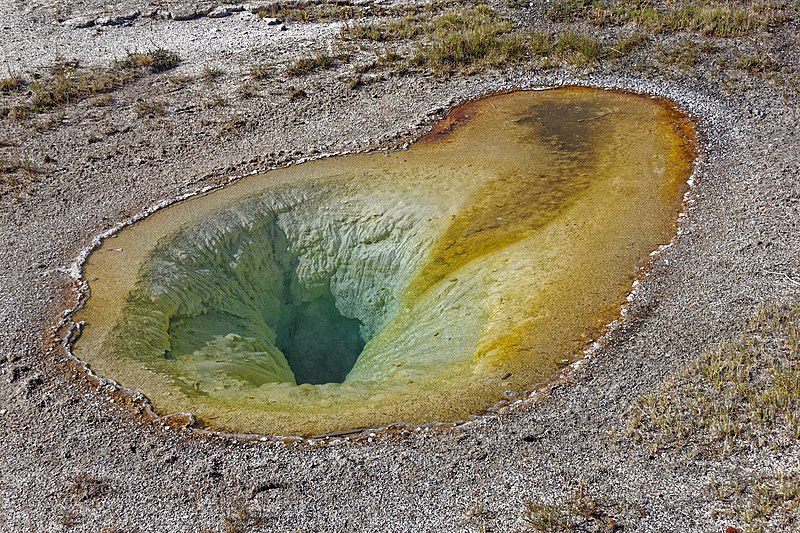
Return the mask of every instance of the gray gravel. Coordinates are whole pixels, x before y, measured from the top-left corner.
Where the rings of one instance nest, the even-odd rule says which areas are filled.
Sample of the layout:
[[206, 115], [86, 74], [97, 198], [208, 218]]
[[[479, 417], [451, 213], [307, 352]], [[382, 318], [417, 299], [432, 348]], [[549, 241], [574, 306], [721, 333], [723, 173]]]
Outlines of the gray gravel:
[[[224, 18], [185, 21], [140, 17], [127, 26], [75, 29], [58, 22], [81, 16], [111, 16], [149, 7], [119, 3], [112, 11], [90, 2], [47, 5], [5, 1], [0, 12], [4, 60], [10, 72], [24, 72], [51, 64], [57, 54], [93, 65], [158, 45], [178, 52], [185, 61], [174, 72], [146, 78], [115, 93], [106, 107], [83, 101], [52, 113], [57, 125], [43, 129], [44, 116], [21, 122], [0, 119], [0, 139], [15, 140], [14, 156], [31, 160], [44, 170], [36, 181], [0, 195], [0, 231], [5, 260], [0, 268], [0, 321], [0, 529], [11, 531], [377, 531], [432, 531], [523, 530], [526, 501], [562, 503], [581, 482], [625, 531], [724, 531], [729, 524], [708, 487], [712, 479], [736, 479], [800, 461], [800, 445], [719, 459], [693, 457], [679, 449], [654, 453], [636, 444], [612, 442], [608, 430], [621, 425], [634, 399], [653, 390], [706, 349], [733, 336], [760, 303], [790, 301], [800, 293], [800, 158], [797, 96], [766, 80], [740, 75], [736, 92], [730, 93], [724, 73], [700, 66], [689, 77], [670, 70], [636, 69], [636, 62], [541, 73], [526, 68], [471, 76], [387, 76], [354, 91], [340, 79], [350, 66], [297, 79], [276, 78], [257, 84], [259, 96], [245, 100], [235, 96], [254, 62], [269, 61], [279, 66], [304, 51], [334, 47], [338, 24], [270, 26], [244, 11]], [[379, 433], [354, 442], [310, 443], [255, 442], [209, 437], [155, 423], [142, 423], [109, 395], [77, 381], [63, 354], [45, 341], [72, 299], [70, 267], [96, 236], [163, 201], [260, 169], [312, 155], [395, 146], [412, 139], [455, 103], [499, 90], [569, 84], [617, 87], [669, 97], [698, 118], [703, 140], [695, 181], [675, 242], [660, 252], [626, 308], [625, 318], [590, 358], [549, 387], [510, 410], [454, 428]], [[778, 33], [758, 36], [786, 57], [800, 57], [796, 26], [791, 23]], [[210, 64], [226, 70], [220, 82], [177, 84], [169, 77], [196, 74]], [[166, 116], [140, 119], [133, 110], [137, 98], [164, 101]], [[289, 101], [290, 85], [306, 90], [307, 98]], [[225, 106], [204, 106], [215, 93], [228, 100]], [[753, 45], [745, 39], [723, 43], [735, 50]]]

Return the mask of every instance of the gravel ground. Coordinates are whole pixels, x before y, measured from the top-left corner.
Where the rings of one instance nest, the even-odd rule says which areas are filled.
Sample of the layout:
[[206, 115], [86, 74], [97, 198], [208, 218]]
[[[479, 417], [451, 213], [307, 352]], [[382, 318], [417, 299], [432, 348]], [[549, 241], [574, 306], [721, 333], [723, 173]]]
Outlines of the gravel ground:
[[[639, 444], [611, 439], [610, 431], [623, 425], [635, 399], [657, 388], [705, 350], [734, 336], [761, 303], [791, 302], [800, 291], [800, 168], [797, 94], [761, 74], [718, 68], [712, 60], [683, 67], [650, 59], [687, 36], [661, 35], [632, 57], [583, 67], [559, 67], [544, 71], [527, 65], [469, 75], [377, 75], [365, 86], [353, 88], [339, 78], [353, 73], [349, 64], [300, 78], [285, 78], [280, 69], [291, 58], [312, 50], [333, 50], [340, 24], [270, 24], [245, 10], [225, 18], [176, 21], [150, 11], [187, 6], [121, 3], [110, 8], [89, 2], [47, 4], [2, 0], [0, 7], [4, 61], [10, 74], [38, 70], [62, 58], [99, 66], [133, 51], [162, 47], [176, 52], [184, 61], [169, 73], [147, 76], [113, 93], [109, 102], [87, 99], [25, 120], [0, 119], [1, 155], [31, 161], [40, 171], [22, 183], [2, 183], [0, 221], [4, 255], [0, 301], [0, 526], [7, 531], [518, 531], [531, 526], [524, 520], [527, 502], [562, 505], [579, 489], [589, 494], [600, 510], [581, 527], [609, 531], [611, 519], [626, 531], [720, 531], [740, 525], [730, 504], [710, 489], [715, 480], [743, 480], [800, 462], [799, 443], [719, 458], [678, 449], [654, 452]], [[588, 360], [512, 409], [458, 427], [395, 431], [330, 442], [244, 441], [141, 420], [116, 397], [85, 383], [48, 339], [74, 295], [71, 268], [97, 236], [162, 202], [241, 175], [319, 154], [398, 146], [420, 134], [455, 103], [500, 90], [572, 84], [622, 88], [668, 97], [698, 118], [703, 143], [693, 186], [675, 241], [655, 256], [650, 272], [638, 285], [620, 323]], [[718, 41], [717, 58], [757, 48], [794, 70], [800, 54], [797, 23], [792, 20], [771, 33]], [[138, 8], [140, 17], [115, 25], [74, 29], [63, 20], [126, 14]], [[259, 61], [278, 66], [273, 78], [255, 83], [256, 96], [242, 99], [237, 92]], [[163, 115], [139, 116], [136, 102], [163, 102]], [[517, 14], [523, 24], [543, 24], [541, 5]], [[188, 80], [214, 65], [225, 71], [217, 81]], [[300, 89], [308, 96], [293, 100], [286, 96]]]

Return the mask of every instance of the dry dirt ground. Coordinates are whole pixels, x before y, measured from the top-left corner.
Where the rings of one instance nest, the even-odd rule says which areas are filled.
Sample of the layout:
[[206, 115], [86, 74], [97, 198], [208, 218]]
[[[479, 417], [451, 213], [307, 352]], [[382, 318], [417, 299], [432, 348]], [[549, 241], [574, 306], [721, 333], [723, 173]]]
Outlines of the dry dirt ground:
[[[640, 33], [646, 37], [635, 49], [595, 56], [591, 49], [549, 60], [528, 55], [496, 66], [475, 65], [448, 73], [432, 68], [369, 67], [381, 43], [342, 42], [340, 13], [315, 23], [313, 5], [288, 15], [273, 6], [231, 6], [229, 17], [207, 17], [218, 4], [131, 1], [39, 2], [0, 0], [0, 78], [23, 80], [0, 91], [0, 225], [3, 259], [0, 269], [0, 529], [8, 531], [497, 531], [543, 530], [654, 531], [798, 530], [800, 447], [795, 437], [742, 438], [726, 451], [713, 439], [659, 445], [658, 430], [639, 438], [627, 429], [644, 396], [681, 382], [693, 361], [722, 342], [736, 339], [759, 306], [794, 303], [800, 290], [800, 172], [797, 73], [800, 49], [796, 3], [784, 2], [785, 17], [735, 36], [718, 36], [703, 28], [654, 31], [633, 23], [596, 25], [585, 19], [558, 21], [551, 2], [494, 4], [496, 16], [510, 17], [518, 30], [534, 29], [554, 36], [568, 28], [615, 49], [618, 39]], [[650, 274], [640, 282], [621, 323], [584, 364], [511, 410], [451, 429], [431, 428], [375, 434], [331, 443], [254, 441], [197, 435], [193, 430], [138, 419], [105, 388], [85, 383], [48, 340], [72, 299], [74, 261], [103, 233], [163, 202], [234, 177], [318, 154], [395, 147], [415, 138], [458, 102], [501, 90], [568, 84], [615, 87], [666, 96], [697, 117], [702, 141], [694, 185], [674, 243], [655, 257]], [[145, 64], [129, 66], [126, 79], [26, 111], [37, 86], [61, 72], [73, 76], [158, 49], [175, 53], [181, 62], [159, 73]], [[328, 68], [292, 76], [285, 70], [294, 59], [318, 51], [335, 58]]]

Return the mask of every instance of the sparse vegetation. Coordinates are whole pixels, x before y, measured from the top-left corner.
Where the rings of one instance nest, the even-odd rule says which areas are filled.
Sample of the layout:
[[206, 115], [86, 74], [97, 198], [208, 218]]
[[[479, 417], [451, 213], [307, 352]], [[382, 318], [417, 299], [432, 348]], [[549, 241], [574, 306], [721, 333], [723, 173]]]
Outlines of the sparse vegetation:
[[34, 80], [28, 84], [29, 96], [24, 100], [6, 109], [4, 115], [16, 119], [24, 119], [35, 113], [43, 112], [91, 97], [113, 91], [149, 73], [162, 73], [174, 67], [179, 63], [178, 56], [161, 48], [145, 53], [130, 53], [126, 59], [114, 61], [109, 67], [83, 67], [76, 61], [57, 61], [49, 70], [49, 74]]
[[168, 79], [171, 84], [178, 87], [185, 87], [195, 80], [191, 75], [185, 74], [177, 74], [168, 78]]
[[237, 96], [241, 99], [246, 99], [253, 98], [258, 96], [258, 90], [255, 84], [251, 82], [246, 82], [238, 87], [236, 91]]
[[583, 61], [595, 61], [600, 59], [604, 52], [603, 48], [599, 40], [585, 35], [578, 34], [569, 31], [559, 34], [555, 47], [558, 52], [572, 55], [568, 56], [574, 64]]
[[755, 449], [767, 446], [780, 447], [800, 438], [800, 305], [763, 307], [756, 315], [740, 338], [703, 354], [698, 360], [678, 376], [668, 381], [660, 391], [643, 397], [636, 401], [627, 423], [619, 436], [649, 445], [653, 450], [690, 446], [701, 452], [728, 455], [742, 449]]
[[673, 48], [661, 49], [657, 57], [660, 62], [666, 64], [675, 65], [681, 67], [693, 67], [698, 64], [702, 55], [700, 47], [693, 39], [687, 39], [679, 41]]
[[297, 88], [294, 86], [289, 86], [287, 89], [287, 95], [290, 101], [295, 101], [307, 97], [307, 93], [302, 89]]
[[218, 94], [213, 94], [210, 98], [203, 103], [203, 109], [209, 109], [226, 106], [228, 103], [226, 99], [222, 96]]
[[243, 501], [236, 502], [234, 511], [223, 518], [223, 531], [226, 533], [243, 533], [254, 530], [252, 528], [257, 528], [263, 524], [263, 517], [250, 511]]
[[615, 519], [602, 510], [600, 505], [596, 499], [590, 495], [584, 482], [580, 482], [571, 497], [567, 498], [562, 504], [552, 504], [530, 501], [525, 504], [523, 519], [534, 531], [543, 533], [577, 531], [587, 531], [589, 526], [612, 532], [620, 529]]
[[428, 18], [413, 13], [402, 19], [379, 23], [348, 25], [342, 28], [340, 36], [343, 41], [362, 40], [380, 43], [412, 41], [414, 45], [389, 48], [377, 52], [377, 61], [369, 67], [390, 68], [396, 73], [422, 69], [445, 75], [460, 70], [474, 72], [493, 67], [502, 67], [533, 59], [539, 67], [550, 67], [564, 62], [579, 66], [624, 56], [647, 43], [647, 37], [638, 31], [613, 43], [606, 43], [588, 34], [565, 30], [554, 34], [537, 32], [525, 34], [515, 30], [511, 22], [486, 4], [473, 6], [444, 9], [437, 17]]
[[202, 69], [200, 76], [205, 82], [211, 83], [216, 81], [223, 76], [224, 72], [220, 67], [207, 65]]
[[269, 78], [272, 74], [273, 68], [268, 64], [264, 63], [260, 63], [255, 65], [251, 66], [250, 71], [250, 78], [256, 81], [260, 81]]
[[10, 76], [12, 77], [4, 78], [0, 79], [0, 93], [10, 93], [17, 92], [22, 90], [24, 86], [24, 81], [21, 77], [17, 76]]
[[90, 474], [84, 472], [73, 476], [69, 481], [68, 490], [76, 502], [83, 502], [100, 497], [108, 493], [110, 487], [106, 482]]
[[718, 513], [728, 520], [735, 521], [743, 526], [742, 530], [747, 533], [762, 533], [768, 531], [792, 531], [800, 512], [800, 472], [783, 464], [777, 473], [750, 475], [737, 478], [712, 479], [707, 488], [708, 495], [717, 501], [720, 508]]
[[741, 70], [754, 74], [773, 72], [778, 69], [778, 63], [770, 57], [763, 55], [752, 56], [748, 55], [742, 55], [737, 58], [736, 67]]
[[734, 37], [748, 35], [755, 31], [768, 29], [783, 23], [788, 19], [785, 10], [785, 6], [780, 3], [766, 3], [750, 2], [743, 4], [712, 2], [669, 2], [662, 8], [647, 0], [628, 2], [620, 0], [562, 0], [553, 4], [548, 13], [549, 18], [555, 22], [586, 21], [596, 26], [621, 25], [632, 23], [643, 29], [657, 33], [688, 31], [716, 37]]
[[[220, 125], [218, 133], [223, 136], [239, 133], [251, 130], [254, 126], [254, 124], [243, 116], [237, 113], [226, 118]], [[195, 381], [192, 385], [192, 389], [199, 393], [201, 390], [201, 384]]]
[[31, 161], [17, 155], [9, 157], [0, 154], [0, 196], [7, 194], [11, 194], [15, 197], [29, 188], [31, 184], [37, 180], [42, 171], [38, 166]]
[[114, 66], [122, 70], [130, 70], [147, 69], [153, 73], [159, 73], [168, 71], [175, 67], [179, 64], [180, 60], [177, 54], [164, 49], [159, 48], [145, 53], [129, 53], [127, 58], [120, 60], [114, 62]]
[[430, 20], [420, 15], [410, 15], [402, 19], [379, 25], [375, 24], [345, 26], [340, 34], [343, 41], [360, 39], [379, 42], [421, 38], [415, 52], [408, 62], [417, 67], [426, 67], [437, 72], [452, 72], [460, 68], [478, 68], [488, 65], [497, 66], [517, 61], [524, 57], [527, 51], [524, 37], [511, 33], [513, 27], [510, 21], [502, 17], [488, 5], [481, 4], [471, 7], [451, 9]]
[[18, 158], [6, 159], [8, 158], [0, 158], [0, 176], [3, 176], [20, 173], [24, 173], [32, 177], [35, 174], [39, 172], [37, 167], [31, 161]]
[[286, 69], [286, 74], [293, 77], [311, 73], [317, 71], [331, 68], [336, 64], [338, 60], [343, 59], [341, 56], [334, 56], [322, 52], [318, 52], [313, 55], [302, 57], [290, 63]]
[[134, 104], [133, 109], [138, 118], [152, 118], [164, 116], [166, 113], [166, 106], [164, 102], [151, 100], [139, 100]]

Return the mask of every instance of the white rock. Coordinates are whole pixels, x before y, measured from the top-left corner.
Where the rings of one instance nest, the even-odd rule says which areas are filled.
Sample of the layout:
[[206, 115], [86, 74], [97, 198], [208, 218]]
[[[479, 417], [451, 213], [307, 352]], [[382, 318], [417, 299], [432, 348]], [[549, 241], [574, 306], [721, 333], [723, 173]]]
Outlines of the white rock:
[[226, 17], [231, 15], [231, 13], [226, 7], [222, 6], [218, 6], [209, 12], [207, 16], [210, 18], [221, 18]]
[[94, 17], [75, 17], [62, 22], [62, 25], [72, 29], [88, 28], [94, 26], [95, 22]]

